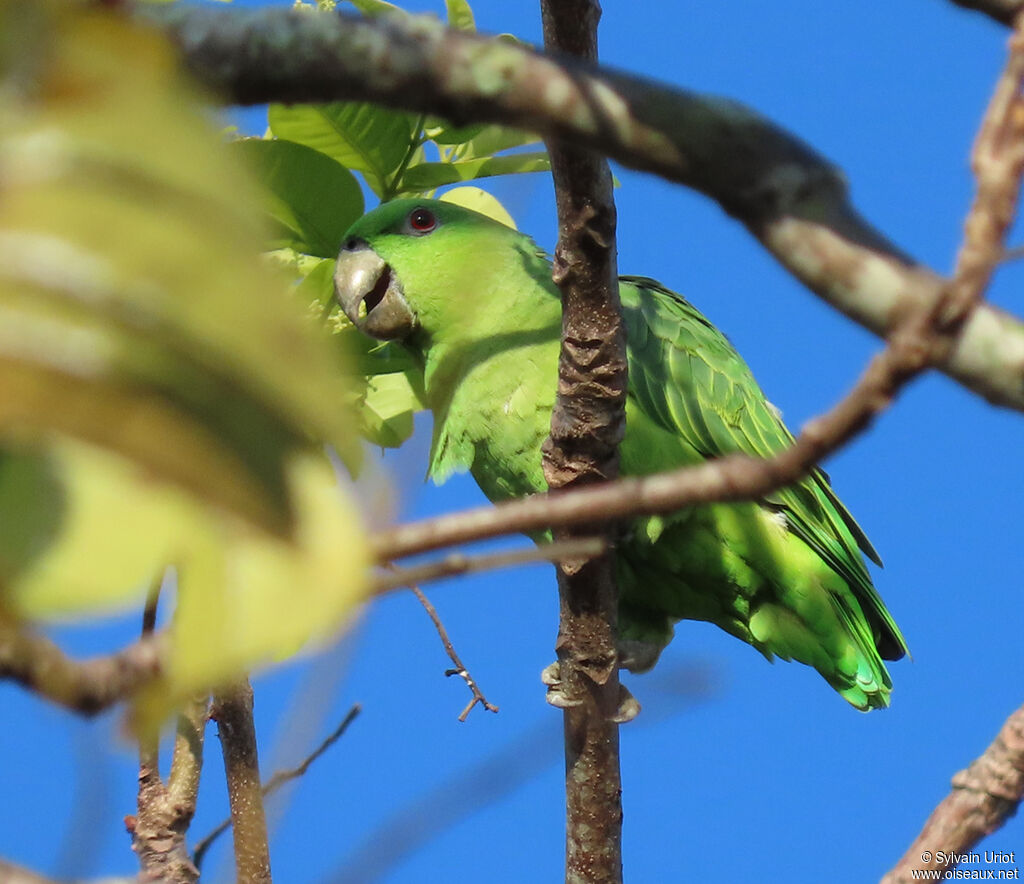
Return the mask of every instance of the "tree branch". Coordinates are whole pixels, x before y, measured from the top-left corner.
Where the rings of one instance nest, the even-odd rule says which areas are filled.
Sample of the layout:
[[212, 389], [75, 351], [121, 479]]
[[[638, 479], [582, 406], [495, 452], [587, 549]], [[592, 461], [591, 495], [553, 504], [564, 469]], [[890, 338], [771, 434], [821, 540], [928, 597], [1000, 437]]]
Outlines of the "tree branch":
[[237, 884], [270, 884], [271, 880], [268, 838], [259, 771], [256, 737], [252, 714], [253, 696], [251, 687], [245, 678], [215, 693], [209, 716], [218, 722], [218, 732], [222, 746], [233, 830]]
[[908, 884], [915, 879], [914, 870], [923, 870], [940, 874], [956, 865], [955, 855], [966, 853], [983, 838], [999, 829], [1017, 810], [1024, 795], [1024, 706], [1009, 717], [992, 743], [968, 768], [957, 773], [952, 780], [952, 791], [934, 810], [918, 837], [897, 864], [882, 880], [882, 884]]
[[600, 555], [605, 551], [607, 545], [604, 539], [593, 537], [581, 538], [544, 544], [534, 547], [473, 556], [457, 553], [448, 555], [439, 560], [402, 568], [392, 567], [375, 577], [373, 593], [378, 596], [403, 587], [411, 588], [416, 584], [448, 577], [545, 561], [556, 563], [569, 560], [588, 560]]
[[[137, 816], [125, 818], [126, 827], [132, 838], [132, 848], [139, 858], [141, 880], [159, 881], [165, 884], [195, 884], [199, 877], [199, 870], [191, 861], [185, 843], [185, 837], [195, 811], [202, 765], [204, 735], [207, 718], [208, 696], [204, 694], [189, 701], [179, 714], [169, 781], [166, 785], [159, 774], [159, 731], [148, 728], [140, 735]], [[155, 629], [159, 599], [163, 578], [161, 573], [150, 588], [143, 613], [142, 637], [151, 636]]]
[[202, 761], [203, 739], [207, 717], [208, 698], [204, 695], [189, 702], [179, 717], [170, 777], [166, 786], [160, 778], [155, 735], [152, 744], [144, 743], [140, 756], [139, 784], [136, 816], [126, 818], [126, 826], [132, 837], [132, 848], [139, 857], [142, 881], [159, 881], [163, 884], [193, 884], [199, 879], [199, 871], [190, 858], [184, 841], [195, 811]]
[[[196, 76], [232, 101], [242, 103], [321, 101], [356, 99], [446, 116], [456, 122], [489, 121], [530, 129], [548, 137], [600, 151], [630, 167], [652, 172], [707, 194], [741, 222], [801, 281], [851, 318], [881, 336], [888, 337], [907, 314], [938, 299], [944, 280], [908, 257], [865, 221], [850, 204], [842, 174], [802, 141], [737, 102], [681, 90], [577, 60], [549, 58], [529, 49], [450, 30], [427, 18], [400, 15], [373, 21], [341, 14], [313, 15], [286, 10], [194, 9], [177, 6], [146, 12], [166, 25]], [[994, 403], [1024, 411], [1024, 323], [991, 306], [975, 311], [954, 345], [935, 366]]]
[[488, 701], [475, 681], [459, 657], [436, 610], [429, 600], [419, 587], [411, 584], [410, 589], [415, 595], [435, 626], [446, 652], [455, 668], [446, 670], [445, 675], [449, 677], [455, 675], [462, 678], [471, 691], [471, 698], [458, 717], [459, 722], [464, 722], [476, 704], [480, 704], [488, 711], [495, 713], [499, 712], [499, 708]]
[[[296, 767], [275, 772], [262, 788], [262, 795], [265, 799], [287, 782], [304, 776], [312, 764], [343, 736], [351, 724], [358, 716], [363, 708], [358, 703], [353, 705], [335, 730], [324, 739], [319, 746]], [[200, 868], [208, 850], [219, 837], [232, 826], [232, 821], [230, 817], [224, 820], [195, 845], [192, 858], [196, 867]]]
[[956, 5], [981, 12], [1001, 23], [1007, 25], [1012, 25], [1015, 17], [1024, 7], [1024, 0], [952, 0]]
[[[551, 161], [560, 234], [554, 256], [553, 277], [562, 295], [562, 323], [557, 392], [551, 418], [551, 432], [543, 447], [543, 471], [550, 490], [578, 488], [617, 477], [619, 470], [618, 446], [624, 435], [627, 380], [626, 341], [619, 295], [615, 240], [616, 217], [610, 169], [601, 154], [548, 137], [546, 145]], [[617, 713], [620, 698], [616, 646], [618, 599], [613, 549], [588, 561], [562, 562], [558, 567], [560, 614], [557, 641], [559, 703], [563, 705], [566, 814], [566, 884], [619, 884], [622, 880], [622, 815]], [[597, 62], [597, 28], [601, 13], [597, 0], [540, 0], [545, 44], [548, 52]], [[553, 531], [556, 542], [599, 531], [611, 539], [613, 524], [566, 526]]]
[[84, 661], [72, 661], [50, 640], [10, 621], [0, 615], [0, 679], [9, 678], [53, 702], [86, 715], [92, 715], [129, 698], [141, 687], [160, 675], [165, 648], [161, 635], [148, 636], [113, 654]]

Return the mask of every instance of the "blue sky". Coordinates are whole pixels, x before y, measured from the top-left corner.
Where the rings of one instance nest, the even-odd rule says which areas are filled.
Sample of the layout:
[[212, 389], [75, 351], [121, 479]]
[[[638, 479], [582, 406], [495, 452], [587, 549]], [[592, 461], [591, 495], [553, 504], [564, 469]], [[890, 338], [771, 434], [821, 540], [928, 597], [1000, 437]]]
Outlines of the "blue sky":
[[[706, 624], [683, 624], [654, 674], [626, 679], [645, 712], [622, 732], [625, 869], [630, 881], [875, 881], [900, 857], [957, 771], [983, 750], [1021, 699], [1024, 552], [1017, 515], [1024, 486], [1018, 459], [1024, 423], [936, 375], [915, 382], [874, 428], [827, 464], [835, 486], [884, 557], [875, 582], [907, 638], [915, 659], [892, 664], [892, 709], [863, 716], [850, 708], [811, 670], [794, 664], [769, 665], [751, 649]], [[289, 795], [271, 846], [276, 881], [367, 881], [359, 869], [387, 866], [379, 880], [391, 883], [558, 881], [562, 870], [563, 827], [560, 716], [545, 705], [538, 673], [552, 658], [558, 606], [552, 569], [541, 566], [438, 584], [428, 589], [463, 659], [500, 713], [474, 710], [465, 724], [455, 719], [468, 697], [462, 683], [442, 676], [449, 663], [424, 612], [410, 593], [396, 594], [367, 609], [359, 629], [328, 654], [257, 678], [257, 716], [265, 771], [296, 762], [358, 700], [364, 711], [344, 738]], [[600, 36], [604, 62], [689, 88], [738, 98], [796, 132], [845, 169], [858, 207], [902, 247], [941, 273], [950, 270], [973, 187], [966, 158], [1003, 58], [1007, 30], [941, 0], [854, 3], [654, 0], [641, 4], [607, 1]], [[828, 406], [851, 385], [879, 342], [804, 291], [736, 224], [705, 198], [647, 176], [618, 169], [619, 270], [653, 276], [685, 294], [730, 336], [792, 428]], [[135, 766], [113, 714], [85, 724], [0, 684], [8, 727], [0, 731], [0, 755], [8, 760], [0, 813], [0, 854], [52, 874], [86, 876], [135, 868], [120, 818], [134, 809]], [[440, 489], [422, 483], [429, 433], [427, 418], [408, 447], [385, 460], [405, 519], [481, 504], [472, 479], [457, 477]], [[550, 250], [556, 230], [550, 182], [538, 175], [493, 186], [520, 226]], [[540, 41], [537, 5], [477, 0], [478, 27]], [[213, 728], [194, 836], [207, 832], [227, 811]], [[1021, 267], [1001, 269], [991, 298], [1020, 313]], [[1009, 851], [1024, 847], [1024, 820], [1017, 818], [982, 848]], [[136, 631], [134, 615], [103, 628], [101, 639], [111, 643]], [[98, 638], [75, 631], [61, 634], [75, 647], [91, 648]], [[225, 842], [208, 867], [227, 881]], [[422, 0], [408, 8], [439, 11], [443, 2]], [[381, 828], [398, 812], [406, 815], [398, 830]]]

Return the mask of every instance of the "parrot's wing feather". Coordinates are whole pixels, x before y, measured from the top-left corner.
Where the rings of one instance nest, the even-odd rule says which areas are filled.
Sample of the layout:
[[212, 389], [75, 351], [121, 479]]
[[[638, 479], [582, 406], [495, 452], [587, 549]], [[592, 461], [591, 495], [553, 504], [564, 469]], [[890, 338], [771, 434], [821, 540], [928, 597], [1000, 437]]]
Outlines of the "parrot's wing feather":
[[[640, 407], [666, 429], [679, 435], [704, 457], [712, 458], [736, 452], [767, 458], [792, 444], [793, 438], [728, 340], [701, 314], [680, 295], [645, 277], [623, 277], [622, 295], [630, 344], [630, 385]], [[883, 658], [896, 659], [906, 651], [906, 644], [873, 586], [858, 548], [880, 565], [878, 555], [852, 516], [838, 500], [823, 470], [815, 469], [801, 481], [771, 493], [762, 503], [784, 514], [791, 530], [844, 578], [868, 617], [879, 629], [878, 646]]]

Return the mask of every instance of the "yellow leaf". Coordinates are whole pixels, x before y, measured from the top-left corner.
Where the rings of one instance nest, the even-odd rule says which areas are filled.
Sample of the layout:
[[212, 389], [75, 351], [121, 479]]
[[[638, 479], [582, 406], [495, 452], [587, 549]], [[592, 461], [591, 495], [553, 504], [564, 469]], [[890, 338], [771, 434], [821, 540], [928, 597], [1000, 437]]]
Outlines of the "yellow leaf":
[[470, 186], [455, 187], [441, 195], [439, 199], [470, 209], [500, 222], [513, 229], [517, 229], [514, 220], [501, 203], [494, 196], [478, 187]]

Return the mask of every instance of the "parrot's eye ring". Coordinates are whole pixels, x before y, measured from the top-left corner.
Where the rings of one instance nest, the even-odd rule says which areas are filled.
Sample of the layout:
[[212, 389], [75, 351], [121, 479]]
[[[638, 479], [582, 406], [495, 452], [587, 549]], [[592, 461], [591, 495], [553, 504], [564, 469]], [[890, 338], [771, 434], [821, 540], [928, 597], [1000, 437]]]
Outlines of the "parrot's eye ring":
[[415, 234], [425, 234], [434, 230], [437, 225], [437, 217], [429, 210], [422, 207], [417, 207], [408, 215], [408, 222], [410, 230]]

